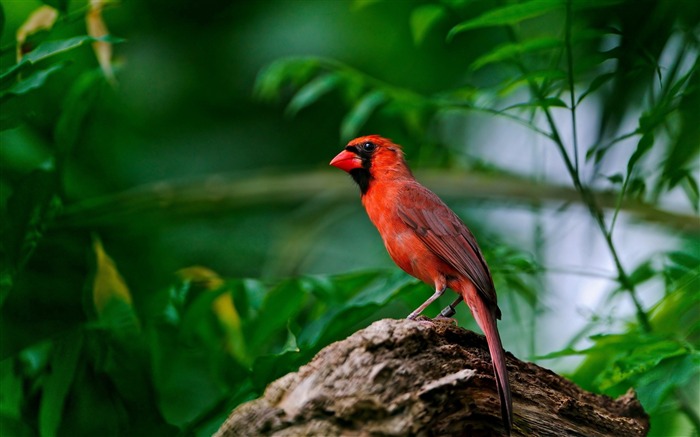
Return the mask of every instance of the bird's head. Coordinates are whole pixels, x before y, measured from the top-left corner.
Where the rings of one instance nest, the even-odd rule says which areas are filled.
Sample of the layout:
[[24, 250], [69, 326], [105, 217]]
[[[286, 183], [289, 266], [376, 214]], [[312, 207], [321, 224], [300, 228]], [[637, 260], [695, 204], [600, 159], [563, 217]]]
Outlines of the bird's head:
[[358, 184], [363, 194], [367, 192], [372, 181], [377, 180], [405, 177], [412, 177], [404, 159], [404, 155], [401, 147], [390, 140], [377, 135], [370, 135], [357, 138], [349, 142], [343, 151], [337, 155], [329, 164], [349, 173]]

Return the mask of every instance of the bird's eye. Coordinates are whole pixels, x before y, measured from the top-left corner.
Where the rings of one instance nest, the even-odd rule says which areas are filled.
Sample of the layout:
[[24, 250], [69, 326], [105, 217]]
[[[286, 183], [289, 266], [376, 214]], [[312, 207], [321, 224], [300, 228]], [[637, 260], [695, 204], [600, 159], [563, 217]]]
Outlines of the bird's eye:
[[362, 150], [366, 152], [372, 152], [376, 149], [376, 145], [374, 143], [370, 142], [366, 142], [362, 144]]

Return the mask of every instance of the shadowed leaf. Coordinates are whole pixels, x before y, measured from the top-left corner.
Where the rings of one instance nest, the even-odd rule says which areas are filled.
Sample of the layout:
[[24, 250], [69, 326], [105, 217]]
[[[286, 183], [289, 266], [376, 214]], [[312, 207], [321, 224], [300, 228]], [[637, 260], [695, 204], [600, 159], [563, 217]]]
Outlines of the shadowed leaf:
[[490, 10], [475, 18], [461, 23], [452, 28], [449, 32], [447, 37], [449, 41], [457, 34], [473, 29], [486, 27], [517, 24], [525, 20], [537, 17], [564, 7], [564, 2], [561, 0], [531, 0], [525, 2], [508, 5], [500, 8]]

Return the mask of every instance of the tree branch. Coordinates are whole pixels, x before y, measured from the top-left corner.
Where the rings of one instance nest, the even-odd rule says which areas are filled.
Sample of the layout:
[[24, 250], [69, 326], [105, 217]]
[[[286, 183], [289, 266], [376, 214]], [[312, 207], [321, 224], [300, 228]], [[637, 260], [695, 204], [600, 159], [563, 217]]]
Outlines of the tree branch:
[[[287, 436], [296, 435], [387, 435], [495, 436], [503, 435], [500, 406], [487, 347], [484, 337], [441, 321], [429, 321], [424, 318], [418, 321], [402, 320], [381, 320], [343, 340], [325, 348], [308, 364], [269, 385], [263, 397], [237, 407], [216, 433], [216, 437], [247, 435]], [[513, 394], [514, 408], [513, 436], [583, 435], [592, 437], [614, 435], [645, 436], [649, 428], [648, 418], [632, 391], [616, 400], [584, 391], [569, 381], [539, 366], [521, 361], [507, 353], [507, 362]]]
[[[229, 175], [216, 175], [201, 179], [178, 181], [167, 181], [141, 186], [113, 195], [81, 201], [67, 206], [58, 218], [56, 226], [64, 227], [119, 226], [137, 219], [169, 219], [226, 212], [264, 205], [296, 205], [314, 198], [325, 198], [332, 201], [356, 200], [357, 193], [353, 185], [340, 175], [326, 171], [311, 171], [293, 174], [260, 175], [235, 178]], [[552, 202], [581, 203], [581, 198], [576, 190], [568, 187], [541, 183], [511, 175], [470, 173], [442, 170], [416, 172], [419, 179], [447, 201], [467, 198], [499, 201], [512, 200], [534, 205]], [[628, 200], [622, 203], [622, 209], [642, 220], [660, 223], [687, 232], [700, 232], [700, 220], [694, 215], [665, 211], [648, 204]], [[617, 197], [613, 192], [590, 192], [601, 207], [615, 208]]]

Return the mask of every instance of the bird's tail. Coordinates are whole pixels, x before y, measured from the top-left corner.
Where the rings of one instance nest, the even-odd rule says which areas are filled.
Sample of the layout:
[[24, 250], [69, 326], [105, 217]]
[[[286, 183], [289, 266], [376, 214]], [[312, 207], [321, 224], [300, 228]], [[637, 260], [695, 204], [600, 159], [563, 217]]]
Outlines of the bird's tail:
[[486, 337], [493, 365], [495, 378], [500, 399], [501, 411], [504, 424], [507, 434], [510, 435], [512, 424], [512, 401], [504, 352], [497, 327], [496, 317], [494, 308], [491, 308], [478, 293], [472, 284], [472, 285], [461, 292], [465, 302], [469, 306], [476, 321]]

